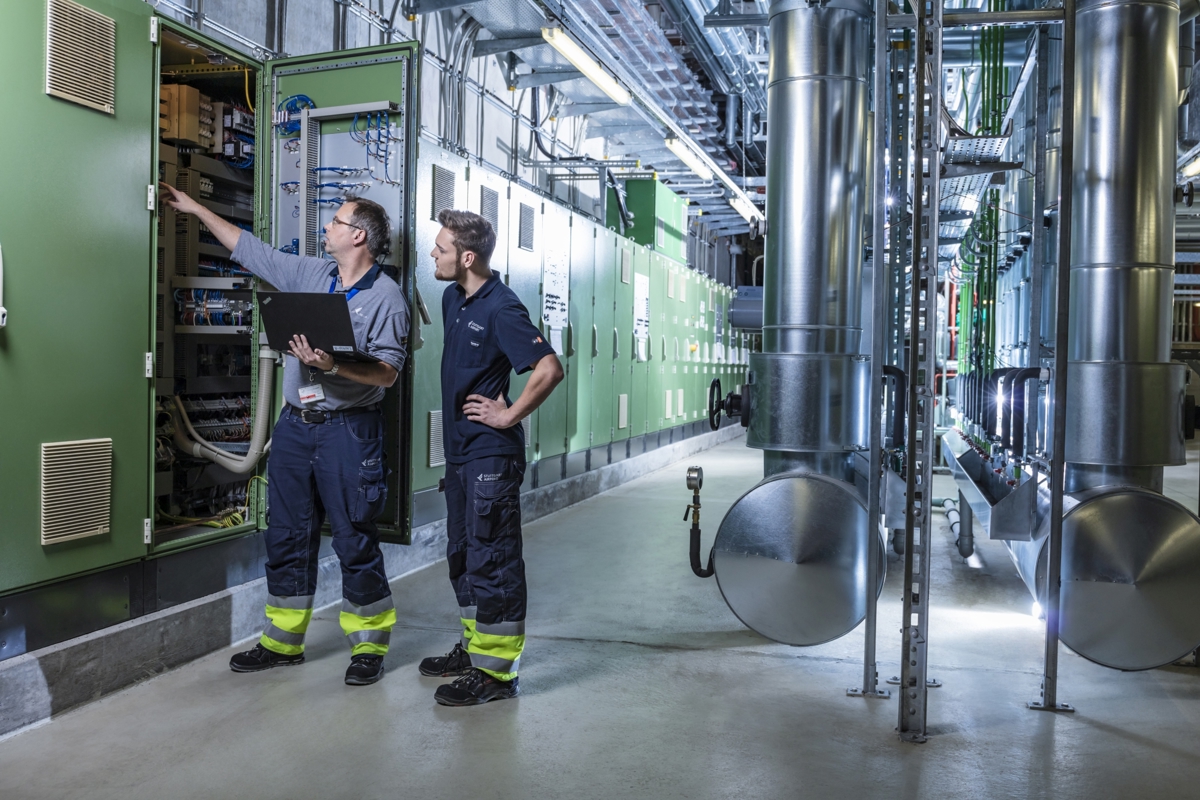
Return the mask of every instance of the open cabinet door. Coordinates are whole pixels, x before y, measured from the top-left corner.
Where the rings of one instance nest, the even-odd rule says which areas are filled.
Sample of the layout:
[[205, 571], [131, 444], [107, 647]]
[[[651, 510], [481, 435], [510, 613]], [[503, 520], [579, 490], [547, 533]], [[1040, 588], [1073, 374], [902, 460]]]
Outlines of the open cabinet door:
[[[5, 190], [0, 196], [0, 302], [8, 311], [0, 340], [0, 594], [135, 559], [145, 554], [144, 524], [149, 515], [152, 288], [153, 145], [157, 119], [149, 6], [139, 2], [27, 0], [5, 4], [0, 32], [0, 73], [4, 74]], [[24, 632], [1, 638], [0, 647], [24, 647]], [[97, 596], [97, 614], [110, 598]]]
[[[384, 260], [409, 303], [411, 324], [418, 324], [418, 313], [413, 301], [414, 162], [419, 119], [417, 105], [419, 45], [411, 42], [266, 62], [259, 141], [270, 143], [270, 169], [259, 170], [259, 207], [257, 225], [262, 238], [276, 247], [320, 257], [320, 230], [334, 215], [339, 197], [355, 192], [384, 206], [393, 224], [392, 254]], [[386, 455], [390, 469], [388, 506], [379, 521], [382, 541], [407, 544], [411, 537], [412, 501], [411, 445], [414, 356], [411, 347], [404, 372], [385, 398], [384, 411], [387, 430]], [[276, 110], [273, 122], [267, 109]]]

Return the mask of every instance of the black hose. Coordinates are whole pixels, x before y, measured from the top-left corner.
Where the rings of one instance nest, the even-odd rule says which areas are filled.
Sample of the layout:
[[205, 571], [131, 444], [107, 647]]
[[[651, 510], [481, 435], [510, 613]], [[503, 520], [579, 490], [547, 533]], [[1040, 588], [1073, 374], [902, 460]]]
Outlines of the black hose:
[[907, 391], [907, 381], [905, 372], [898, 367], [891, 365], [884, 365], [882, 369], [884, 376], [892, 378], [894, 383], [894, 394], [891, 405], [892, 409], [892, 446], [897, 447], [903, 440], [906, 413]]
[[702, 568], [700, 558], [700, 545], [701, 529], [699, 523], [700, 510], [701, 506], [700, 501], [699, 488], [693, 488], [693, 502], [685, 510], [685, 521], [689, 512], [692, 516], [692, 523], [690, 531], [690, 562], [693, 573], [701, 578], [708, 578], [714, 574], [713, 555], [714, 548], [710, 550], [707, 567]]
[[619, 220], [620, 224], [620, 234], [624, 236], [628, 227], [631, 227], [632, 219], [626, 206], [625, 197], [619, 187], [615, 178], [610, 171], [607, 176], [607, 181], [608, 185], [612, 190], [616, 200]]
[[713, 559], [713, 551], [710, 550], [707, 567], [701, 569], [700, 554], [700, 538], [701, 532], [698, 526], [693, 525], [690, 534], [690, 559], [692, 571], [700, 578], [706, 578], [710, 577], [714, 574]]
[[539, 119], [539, 106], [540, 88], [534, 87], [532, 91], [530, 109], [531, 128], [536, 145], [543, 155], [553, 161], [561, 161], [565, 162], [586, 160], [585, 157], [579, 156], [566, 157], [553, 155], [545, 146], [541, 138], [540, 127], [543, 121]]
[[1018, 456], [1022, 455], [1024, 451], [1025, 421], [1025, 381], [1039, 377], [1041, 368], [1023, 368], [1016, 371], [1008, 377], [1007, 384], [1006, 401], [1010, 406], [1011, 410], [1008, 417], [1011, 421], [1011, 429], [1004, 437], [1004, 446], [1011, 449], [1014, 454]]

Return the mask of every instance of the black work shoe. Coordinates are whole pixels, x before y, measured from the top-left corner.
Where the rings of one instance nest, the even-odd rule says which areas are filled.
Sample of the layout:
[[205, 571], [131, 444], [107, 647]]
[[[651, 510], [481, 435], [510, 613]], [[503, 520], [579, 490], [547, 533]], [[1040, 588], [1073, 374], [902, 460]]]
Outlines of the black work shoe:
[[482, 704], [495, 699], [505, 699], [517, 696], [520, 693], [517, 676], [510, 681], [501, 681], [479, 669], [469, 668], [464, 675], [451, 683], [438, 687], [435, 693], [435, 701], [441, 705], [454, 706], [464, 706]]
[[235, 654], [230, 660], [230, 667], [232, 671], [242, 673], [261, 671], [278, 666], [285, 666], [301, 664], [305, 659], [304, 654], [286, 655], [269, 650], [260, 643], [250, 650]]
[[419, 665], [419, 674], [432, 677], [447, 677], [453, 675], [464, 675], [471, 667], [470, 656], [460, 643], [456, 643], [453, 648], [446, 656], [425, 658]]
[[345, 681], [346, 685], [369, 685], [378, 681], [383, 676], [385, 669], [382, 655], [360, 654], [352, 657], [351, 663], [346, 672]]

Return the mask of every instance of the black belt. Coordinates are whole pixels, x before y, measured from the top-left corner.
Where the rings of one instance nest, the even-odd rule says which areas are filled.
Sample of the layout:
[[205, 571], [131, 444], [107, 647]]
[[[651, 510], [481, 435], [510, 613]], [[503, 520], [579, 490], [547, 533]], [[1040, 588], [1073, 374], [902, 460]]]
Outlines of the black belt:
[[355, 407], [339, 410], [326, 410], [300, 409], [288, 403], [287, 407], [292, 414], [308, 424], [320, 424], [330, 420], [366, 413], [378, 412], [380, 407], [376, 404], [365, 407]]

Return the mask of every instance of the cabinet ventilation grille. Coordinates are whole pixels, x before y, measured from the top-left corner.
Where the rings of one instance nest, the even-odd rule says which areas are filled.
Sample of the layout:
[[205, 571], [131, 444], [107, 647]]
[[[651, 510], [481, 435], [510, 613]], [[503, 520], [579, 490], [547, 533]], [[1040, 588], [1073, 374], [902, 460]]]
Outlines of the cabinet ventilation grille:
[[532, 445], [532, 416], [527, 416], [520, 422], [523, 430], [527, 451]]
[[518, 245], [520, 249], [532, 251], [534, 248], [534, 208], [521, 202], [519, 212], [519, 230]]
[[632, 254], [628, 249], [621, 249], [621, 281], [627, 284], [631, 282]]
[[95, 439], [41, 444], [41, 544], [46, 545], [86, 537], [107, 534], [110, 530], [112, 475], [112, 439]]
[[165, 296], [161, 293], [156, 295], [156, 330], [162, 332], [164, 328]]
[[617, 429], [622, 430], [628, 427], [628, 394], [618, 394], [618, 420]]
[[486, 186], [481, 186], [481, 198], [480, 202], [481, 214], [492, 226], [494, 231], [499, 232], [499, 224], [498, 220], [499, 214], [499, 199], [498, 192]]
[[432, 171], [432, 197], [431, 220], [436, 221], [439, 213], [443, 210], [454, 208], [455, 186], [455, 172], [433, 164]]
[[110, 114], [115, 114], [115, 20], [69, 0], [49, 0], [47, 7], [47, 43], [46, 94]]
[[429, 440], [428, 467], [433, 468], [445, 465], [443, 433], [443, 415], [441, 410], [428, 411], [429, 423]]

